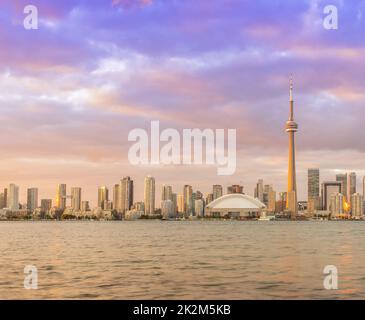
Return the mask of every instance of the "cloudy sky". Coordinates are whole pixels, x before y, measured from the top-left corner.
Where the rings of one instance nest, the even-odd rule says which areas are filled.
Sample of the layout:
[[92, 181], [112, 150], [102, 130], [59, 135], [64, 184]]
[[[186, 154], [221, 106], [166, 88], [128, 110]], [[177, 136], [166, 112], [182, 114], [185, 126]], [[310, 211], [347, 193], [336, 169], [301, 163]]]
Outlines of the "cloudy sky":
[[[359, 190], [365, 170], [365, 132], [364, 128], [365, 102], [365, 1], [250, 0], [67, 0], [59, 1], [25, 0], [1, 0], [0, 8], [0, 187], [13, 182], [21, 186], [21, 201], [25, 201], [26, 187], [40, 187], [40, 198], [54, 198], [57, 183], [83, 187], [83, 199], [95, 202], [97, 185], [111, 186], [128, 174], [134, 179], [137, 200], [142, 199], [143, 177], [148, 174], [156, 176], [158, 198], [162, 183], [171, 184], [177, 193], [181, 193], [183, 184], [188, 183], [205, 193], [210, 192], [212, 184], [243, 184], [247, 193], [252, 195], [255, 182], [261, 177], [279, 192], [286, 190], [287, 154], [287, 136], [283, 130], [288, 114], [288, 78], [292, 73], [295, 81], [295, 117], [300, 126], [297, 136], [297, 158], [299, 199], [306, 200], [306, 171], [308, 167], [320, 167], [322, 180], [330, 180], [339, 171], [357, 171]], [[128, 161], [128, 132], [134, 128], [149, 128], [151, 120], [159, 120], [162, 128], [237, 129], [237, 172], [232, 176], [217, 176], [216, 168], [208, 166], [131, 166]], [[323, 26], [323, 8], [330, 3], [338, 6], [339, 30], [326, 30]], [[25, 30], [23, 9], [29, 2], [37, 6], [39, 13], [39, 30]]]

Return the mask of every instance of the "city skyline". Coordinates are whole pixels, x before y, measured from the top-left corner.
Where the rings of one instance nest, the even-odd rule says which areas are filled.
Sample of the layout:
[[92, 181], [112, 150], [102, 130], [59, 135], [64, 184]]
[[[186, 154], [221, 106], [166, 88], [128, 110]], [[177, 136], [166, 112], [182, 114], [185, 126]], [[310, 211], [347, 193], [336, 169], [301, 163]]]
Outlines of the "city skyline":
[[[65, 183], [59, 184], [55, 187], [55, 192], [52, 196], [48, 197], [43, 194], [37, 186], [27, 187], [24, 191], [25, 197], [20, 196], [21, 189], [18, 184], [12, 183], [4, 186], [0, 186], [0, 194], [8, 199], [13, 199], [12, 197], [15, 193], [17, 198], [13, 201], [20, 205], [31, 203], [37, 203], [38, 205], [31, 208], [41, 207], [41, 202], [51, 200], [52, 202], [52, 207], [57, 207], [61, 209], [70, 208], [80, 211], [83, 202], [87, 202], [90, 209], [99, 207], [108, 210], [113, 208], [123, 212], [129, 210], [134, 204], [155, 200], [151, 205], [150, 215], [156, 209], [161, 209], [161, 203], [165, 200], [170, 200], [175, 195], [176, 206], [179, 206], [179, 197], [181, 196], [189, 202], [183, 202], [184, 211], [190, 212], [189, 205], [193, 194], [197, 192], [201, 192], [204, 200], [211, 196], [211, 202], [223, 195], [231, 193], [243, 193], [258, 198], [261, 202], [265, 202], [263, 194], [266, 192], [268, 196], [271, 189], [274, 193], [275, 201], [281, 201], [280, 193], [287, 193], [287, 190], [278, 190], [275, 183], [273, 183], [269, 180], [258, 179], [256, 184], [253, 190], [249, 190], [243, 185], [238, 184], [228, 185], [212, 184], [209, 190], [202, 190], [199, 186], [188, 184], [181, 185], [177, 188], [170, 184], [159, 182], [155, 177], [148, 175], [140, 182], [143, 190], [143, 197], [135, 199], [134, 191], [136, 182], [133, 178], [128, 176], [121, 179], [119, 183], [108, 186], [104, 185], [95, 187], [96, 200], [95, 203], [88, 198], [84, 196], [84, 188], [79, 186], [76, 187]], [[323, 195], [323, 191], [324, 185], [333, 186], [335, 191], [342, 194], [347, 203], [351, 203], [351, 196], [357, 193], [365, 197], [365, 176], [360, 176], [355, 172], [347, 172], [335, 175], [327, 179], [323, 179], [319, 168], [307, 168], [307, 193], [305, 199], [298, 199], [298, 202], [306, 202], [319, 197], [321, 201], [315, 206], [320, 206], [324, 203], [325, 210], [328, 210], [328, 203], [324, 202]], [[352, 179], [357, 184], [352, 184], [350, 193], [348, 194], [345, 189], [350, 190], [349, 188], [344, 187], [344, 183], [339, 177], [346, 176], [347, 183]], [[121, 205], [122, 201], [115, 203], [115, 198], [124, 199], [126, 205]], [[16, 210], [14, 206], [8, 203], [7, 207]], [[105, 201], [111, 204], [104, 208]], [[115, 192], [117, 186], [121, 187], [117, 193]], [[328, 194], [326, 202], [329, 202], [330, 194]], [[270, 190], [264, 190], [268, 186]], [[7, 194], [3, 193], [6, 189]]]
[[[269, 3], [251, 3], [233, 0], [230, 6], [223, 8], [217, 0], [207, 4], [188, 1], [177, 3], [163, 3], [159, 1], [89, 1], [92, 7], [76, 0], [59, 3], [34, 2], [39, 8], [40, 17], [39, 30], [23, 30], [23, 1], [4, 1], [0, 4], [0, 39], [6, 49], [0, 52], [0, 120], [2, 124], [0, 171], [0, 187], [13, 182], [20, 187], [20, 199], [26, 199], [26, 187], [38, 186], [46, 198], [54, 198], [55, 188], [60, 182], [83, 188], [83, 197], [95, 203], [97, 186], [106, 185], [110, 188], [124, 176], [131, 176], [136, 181], [142, 181], [147, 174], [156, 177], [156, 190], [160, 190], [162, 183], [172, 185], [176, 189], [187, 182], [206, 193], [213, 184], [243, 184], [247, 193], [252, 194], [258, 178], [275, 182], [276, 191], [287, 190], [287, 136], [282, 131], [282, 122], [287, 116], [287, 78], [292, 73], [296, 84], [296, 116], [301, 129], [296, 141], [298, 200], [306, 199], [307, 168], [318, 167], [324, 180], [331, 180], [336, 173], [355, 172], [360, 176], [365, 175], [363, 166], [365, 133], [361, 130], [364, 114], [363, 44], [356, 30], [364, 28], [362, 1], [354, 1], [350, 4], [332, 1], [341, 10], [340, 29], [331, 31], [325, 30], [321, 22], [323, 17], [322, 1], [305, 1]], [[159, 120], [163, 127], [182, 128], [237, 128], [237, 171], [232, 177], [218, 177], [210, 166], [157, 166], [133, 167], [128, 162], [128, 132], [135, 127], [147, 128], [151, 120]], [[143, 200], [143, 183], [136, 183], [135, 199]], [[216, 36], [207, 37], [208, 32]]]

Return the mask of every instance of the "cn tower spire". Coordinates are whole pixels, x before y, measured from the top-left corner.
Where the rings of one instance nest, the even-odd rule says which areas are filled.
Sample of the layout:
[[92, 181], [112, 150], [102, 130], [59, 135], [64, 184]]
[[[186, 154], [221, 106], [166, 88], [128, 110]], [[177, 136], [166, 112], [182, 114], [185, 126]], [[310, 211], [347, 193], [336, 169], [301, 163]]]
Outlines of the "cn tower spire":
[[289, 118], [286, 124], [285, 129], [289, 136], [288, 172], [288, 183], [287, 202], [286, 206], [287, 210], [290, 214], [292, 219], [295, 219], [297, 212], [297, 199], [296, 176], [295, 149], [295, 133], [298, 129], [298, 125], [294, 120], [294, 111], [293, 88], [293, 80], [290, 76], [290, 84], [289, 97], [290, 107]]

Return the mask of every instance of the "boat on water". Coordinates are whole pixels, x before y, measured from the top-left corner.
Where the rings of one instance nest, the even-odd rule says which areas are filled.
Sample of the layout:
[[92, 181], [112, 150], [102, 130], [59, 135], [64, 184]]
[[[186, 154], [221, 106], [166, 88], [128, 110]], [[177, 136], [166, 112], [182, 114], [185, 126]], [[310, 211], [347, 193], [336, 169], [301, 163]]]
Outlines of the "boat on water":
[[266, 213], [267, 212], [263, 212], [258, 220], [259, 221], [270, 221], [274, 219], [275, 218], [271, 216], [267, 216]]

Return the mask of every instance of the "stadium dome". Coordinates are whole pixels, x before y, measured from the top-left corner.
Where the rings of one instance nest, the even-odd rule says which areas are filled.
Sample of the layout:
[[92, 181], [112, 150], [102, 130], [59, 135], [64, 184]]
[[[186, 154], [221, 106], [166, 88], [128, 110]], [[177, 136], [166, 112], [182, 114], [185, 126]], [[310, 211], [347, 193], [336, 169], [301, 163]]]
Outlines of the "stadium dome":
[[221, 216], [242, 217], [258, 217], [261, 213], [266, 207], [262, 202], [246, 194], [241, 194], [236, 193], [225, 195], [213, 201], [206, 206], [206, 216]]

